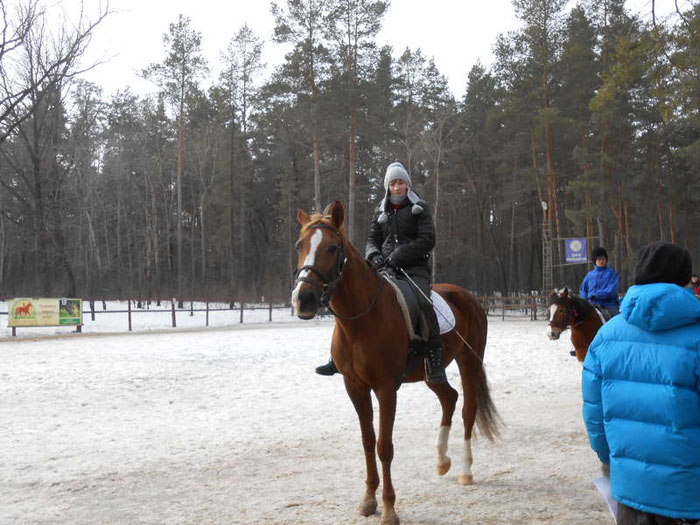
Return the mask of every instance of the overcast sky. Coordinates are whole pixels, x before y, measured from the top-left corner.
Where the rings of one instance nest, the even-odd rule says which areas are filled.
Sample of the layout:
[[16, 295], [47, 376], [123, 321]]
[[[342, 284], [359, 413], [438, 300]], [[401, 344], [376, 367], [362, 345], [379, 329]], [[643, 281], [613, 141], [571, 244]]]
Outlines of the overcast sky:
[[[90, 46], [87, 61], [109, 60], [85, 76], [91, 81], [102, 86], [107, 96], [127, 87], [140, 94], [155, 91], [155, 86], [140, 78], [137, 73], [151, 62], [161, 62], [165, 54], [162, 38], [169, 24], [177, 20], [179, 13], [191, 17], [192, 27], [203, 35], [202, 49], [213, 72], [220, 70], [219, 57], [239, 28], [245, 23], [265, 42], [263, 58], [270, 69], [281, 63], [286, 47], [269, 41], [274, 26], [269, 0], [109, 0], [109, 7], [113, 12], [98, 28]], [[492, 51], [497, 35], [518, 28], [520, 23], [515, 17], [511, 0], [393, 0], [384, 20], [378, 40], [380, 44], [390, 44], [397, 56], [408, 46], [414, 49], [420, 48], [425, 56], [434, 58], [439, 69], [448, 79], [453, 92], [458, 98], [464, 94], [468, 71], [479, 60], [486, 66], [493, 61]], [[52, 9], [63, 10], [75, 21], [79, 0], [47, 0], [54, 3]], [[650, 18], [651, 0], [628, 0], [628, 5], [645, 19]], [[93, 18], [104, 0], [84, 0], [86, 17]], [[657, 12], [668, 12], [673, 9], [673, 0], [656, 0]], [[679, 0], [679, 6], [690, 6], [690, 0]], [[286, 4], [285, 0], [277, 0], [278, 5]]]

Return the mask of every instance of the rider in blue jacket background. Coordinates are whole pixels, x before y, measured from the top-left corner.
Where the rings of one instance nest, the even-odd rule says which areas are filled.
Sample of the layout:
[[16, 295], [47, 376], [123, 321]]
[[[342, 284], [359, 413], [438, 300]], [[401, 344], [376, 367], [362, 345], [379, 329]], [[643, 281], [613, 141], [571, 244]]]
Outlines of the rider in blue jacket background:
[[608, 465], [613, 497], [618, 503], [617, 525], [696, 523], [700, 516], [700, 303], [685, 286], [691, 277], [691, 258], [686, 250], [674, 244], [657, 242], [641, 248], [635, 270], [634, 286], [629, 288], [622, 303], [621, 314], [613, 318], [600, 329], [588, 350], [582, 375], [583, 415], [591, 446], [603, 464]]
[[588, 272], [581, 285], [580, 292], [580, 296], [588, 301], [592, 304], [598, 305], [606, 310], [611, 318], [619, 313], [619, 302], [618, 298], [619, 286], [619, 276], [615, 270], [607, 266], [608, 258], [606, 250], [602, 247], [598, 247], [592, 251], [592, 258], [595, 264], [594, 269]]

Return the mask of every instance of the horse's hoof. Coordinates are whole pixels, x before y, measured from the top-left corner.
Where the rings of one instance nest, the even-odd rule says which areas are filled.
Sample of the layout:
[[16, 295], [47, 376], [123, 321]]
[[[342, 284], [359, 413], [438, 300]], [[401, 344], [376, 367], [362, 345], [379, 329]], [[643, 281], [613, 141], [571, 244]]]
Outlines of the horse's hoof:
[[391, 510], [384, 511], [381, 518], [380, 525], [399, 525], [400, 521], [394, 509], [389, 509]]
[[358, 510], [361, 515], [366, 517], [372, 515], [376, 512], [377, 506], [377, 501], [375, 496], [365, 495], [359, 505]]
[[473, 485], [473, 475], [461, 474], [458, 477], [458, 484], [461, 485], [466, 486]]
[[438, 475], [442, 476], [446, 474], [450, 469], [451, 465], [451, 460], [448, 456], [447, 459], [443, 464], [438, 464], [437, 467], [437, 471]]

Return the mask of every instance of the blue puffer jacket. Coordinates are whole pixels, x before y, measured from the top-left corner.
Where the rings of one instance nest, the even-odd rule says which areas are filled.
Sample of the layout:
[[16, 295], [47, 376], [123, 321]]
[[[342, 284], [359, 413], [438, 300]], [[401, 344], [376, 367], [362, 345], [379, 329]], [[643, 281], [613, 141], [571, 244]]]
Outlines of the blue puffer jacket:
[[596, 299], [591, 301], [605, 307], [618, 306], [619, 276], [614, 269], [607, 267], [599, 267], [597, 266], [586, 274], [580, 288], [580, 296], [590, 301], [592, 297]]
[[603, 463], [609, 463], [613, 496], [617, 501], [639, 510], [676, 518], [700, 518], [700, 302], [689, 291], [674, 284], [655, 283], [630, 287], [623, 301], [621, 313], [602, 327], [591, 344], [586, 357], [582, 374], [583, 414], [591, 445]]

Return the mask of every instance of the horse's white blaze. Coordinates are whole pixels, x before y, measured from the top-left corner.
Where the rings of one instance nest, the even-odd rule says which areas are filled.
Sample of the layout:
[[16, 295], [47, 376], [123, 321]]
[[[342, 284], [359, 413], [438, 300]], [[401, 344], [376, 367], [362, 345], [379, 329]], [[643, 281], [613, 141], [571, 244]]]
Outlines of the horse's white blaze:
[[547, 330], [547, 336], [551, 339], [557, 339], [561, 334], [561, 330], [557, 328], [548, 325]]
[[461, 475], [472, 476], [471, 467], [473, 463], [473, 459], [472, 455], [471, 444], [469, 439], [464, 439], [464, 453]]
[[[558, 338], [561, 333], [561, 330], [550, 325], [548, 325], [547, 330], [547, 335], [549, 339], [553, 340]], [[549, 319], [550, 323], [554, 318], [557, 308], [558, 308], [556, 304], [552, 304], [550, 307]]]
[[[312, 236], [309, 251], [303, 262], [302, 266], [314, 266], [316, 252], [322, 240], [323, 236], [321, 230], [317, 230]], [[303, 281], [298, 281], [292, 293], [291, 302], [297, 315], [299, 314], [300, 305], [298, 297]], [[310, 270], [303, 270], [298, 277], [306, 277], [310, 274]]]
[[448, 442], [449, 438], [450, 426], [441, 426], [438, 433], [437, 444], [437, 459], [438, 465], [444, 465], [448, 458], [447, 459]]

